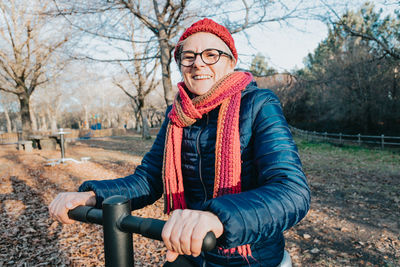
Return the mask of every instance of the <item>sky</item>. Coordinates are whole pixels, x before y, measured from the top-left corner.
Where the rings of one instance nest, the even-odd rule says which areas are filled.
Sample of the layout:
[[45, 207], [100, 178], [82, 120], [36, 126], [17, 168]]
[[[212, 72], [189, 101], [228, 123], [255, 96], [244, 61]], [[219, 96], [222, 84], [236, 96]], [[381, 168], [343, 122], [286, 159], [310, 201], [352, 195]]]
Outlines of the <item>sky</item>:
[[[243, 34], [236, 34], [234, 37], [239, 55], [239, 60], [250, 62], [253, 56], [259, 52], [267, 59], [269, 66], [274, 68], [281, 72], [286, 72], [304, 67], [303, 60], [309, 53], [313, 53], [318, 44], [328, 36], [328, 26], [321, 21], [313, 20], [307, 21], [297, 21], [296, 24], [291, 26], [275, 24], [267, 24], [262, 28], [253, 28], [246, 31], [249, 37], [250, 35], [251, 46]], [[383, 8], [384, 13], [393, 15], [394, 9], [399, 8], [399, 2], [392, 0], [370, 0], [375, 6], [375, 10]], [[343, 1], [339, 3], [343, 6], [343, 11], [347, 7], [355, 11], [359, 9], [364, 0], [354, 0], [352, 1]], [[247, 68], [244, 64], [239, 65], [239, 67]]]
[[[306, 30], [300, 30], [290, 26], [268, 25], [268, 28], [263, 29], [255, 28], [248, 31], [248, 33], [251, 39], [251, 45], [249, 45], [249, 41], [242, 35], [234, 35], [234, 37], [240, 60], [250, 62], [253, 55], [257, 54], [258, 52], [264, 55], [270, 67], [272, 67], [280, 72], [286, 72], [303, 67], [303, 60], [310, 52], [311, 54], [321, 41], [327, 37], [327, 26], [321, 22], [317, 21], [308, 21], [302, 28]], [[239, 66], [246, 68], [245, 64], [239, 62]]]

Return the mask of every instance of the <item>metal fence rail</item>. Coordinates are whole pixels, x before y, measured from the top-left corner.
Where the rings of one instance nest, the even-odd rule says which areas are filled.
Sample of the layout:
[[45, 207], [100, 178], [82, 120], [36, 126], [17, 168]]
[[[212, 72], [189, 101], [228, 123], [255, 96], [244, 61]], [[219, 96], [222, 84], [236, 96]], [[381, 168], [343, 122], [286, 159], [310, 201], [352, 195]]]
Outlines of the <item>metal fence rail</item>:
[[[132, 233], [137, 233], [149, 238], [162, 241], [161, 233], [166, 222], [161, 220], [149, 218], [143, 218], [130, 215], [130, 201], [125, 197], [117, 195], [110, 197], [103, 201], [103, 209], [101, 210], [86, 206], [80, 206], [68, 212], [69, 217], [74, 220], [102, 225], [104, 233], [104, 241], [105, 267], [129, 267], [134, 266], [133, 242]], [[213, 232], [208, 232], [203, 241], [202, 251], [209, 251], [215, 248], [216, 244], [216, 238]], [[184, 256], [179, 259], [184, 266], [193, 266]]]
[[383, 135], [377, 136], [356, 134], [358, 135], [352, 135], [340, 133], [332, 133], [324, 132], [308, 131], [300, 129], [290, 126], [290, 128], [293, 134], [298, 135], [305, 137], [308, 141], [311, 140], [316, 140], [326, 142], [330, 142], [342, 144], [347, 143], [351, 143], [360, 145], [365, 144], [379, 146], [383, 149], [388, 146], [395, 147], [400, 145], [400, 137], [394, 136], [387, 136]]

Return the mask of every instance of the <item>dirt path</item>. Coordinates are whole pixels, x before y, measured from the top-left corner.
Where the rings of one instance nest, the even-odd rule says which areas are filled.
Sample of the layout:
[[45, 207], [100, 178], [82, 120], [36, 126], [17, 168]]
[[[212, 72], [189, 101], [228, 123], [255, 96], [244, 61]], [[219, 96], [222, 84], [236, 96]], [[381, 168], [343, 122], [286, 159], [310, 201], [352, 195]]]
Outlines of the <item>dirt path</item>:
[[[89, 162], [81, 164], [71, 163], [49, 167], [44, 165], [48, 159], [60, 157], [60, 151], [35, 151], [31, 153], [18, 152], [14, 146], [0, 146], [0, 212], [0, 266], [102, 266], [104, 262], [102, 238], [102, 229], [98, 226], [78, 223], [71, 225], [61, 225], [48, 218], [47, 206], [58, 192], [75, 190], [82, 181], [92, 179], [110, 179], [124, 176], [132, 173], [144, 154], [151, 147], [151, 141], [145, 142], [136, 137], [121, 137], [82, 141], [68, 147], [66, 156], [77, 159], [86, 156], [92, 157]], [[295, 266], [400, 266], [400, 221], [400, 156], [396, 155], [384, 166], [374, 158], [351, 157], [345, 153], [334, 153], [330, 150], [316, 150], [299, 147], [313, 194], [311, 210], [305, 219], [297, 226], [285, 233], [287, 240], [286, 246], [290, 253]], [[149, 240], [135, 235], [135, 259], [137, 266], [161, 266], [165, 250], [161, 242]], [[163, 202], [159, 201], [153, 205], [133, 213], [136, 215], [167, 219], [162, 213]], [[356, 158], [361, 160], [355, 163]]]

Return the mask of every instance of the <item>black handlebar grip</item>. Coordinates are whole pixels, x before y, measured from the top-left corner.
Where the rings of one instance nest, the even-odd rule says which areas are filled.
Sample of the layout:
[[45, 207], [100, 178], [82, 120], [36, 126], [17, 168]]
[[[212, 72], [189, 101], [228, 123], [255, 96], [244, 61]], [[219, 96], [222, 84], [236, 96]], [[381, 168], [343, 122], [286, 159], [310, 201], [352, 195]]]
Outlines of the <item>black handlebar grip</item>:
[[69, 218], [78, 221], [88, 223], [93, 223], [97, 224], [102, 225], [102, 210], [89, 206], [79, 206], [69, 211], [68, 210], [68, 214]]
[[208, 232], [203, 240], [202, 249], [202, 251], [206, 251], [204, 252], [210, 251], [215, 248], [216, 244], [216, 237], [214, 233], [215, 232], [209, 231], [211, 232]]
[[79, 206], [74, 209], [68, 211], [68, 217], [73, 220], [84, 222], [88, 222], [87, 219], [87, 213], [94, 207], [84, 206]]
[[211, 231], [207, 233], [203, 240], [203, 247], [202, 245], [201, 250], [206, 252], [214, 249], [217, 244], [217, 238], [215, 236], [214, 232]]

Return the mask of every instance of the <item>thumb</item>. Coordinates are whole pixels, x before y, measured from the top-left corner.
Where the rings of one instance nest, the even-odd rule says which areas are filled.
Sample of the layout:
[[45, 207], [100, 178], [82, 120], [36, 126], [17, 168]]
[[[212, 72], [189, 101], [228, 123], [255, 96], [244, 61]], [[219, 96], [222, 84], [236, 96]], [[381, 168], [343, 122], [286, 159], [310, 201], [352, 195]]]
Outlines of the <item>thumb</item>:
[[170, 262], [172, 262], [176, 260], [179, 255], [178, 253], [168, 250], [166, 256], [166, 260]]

